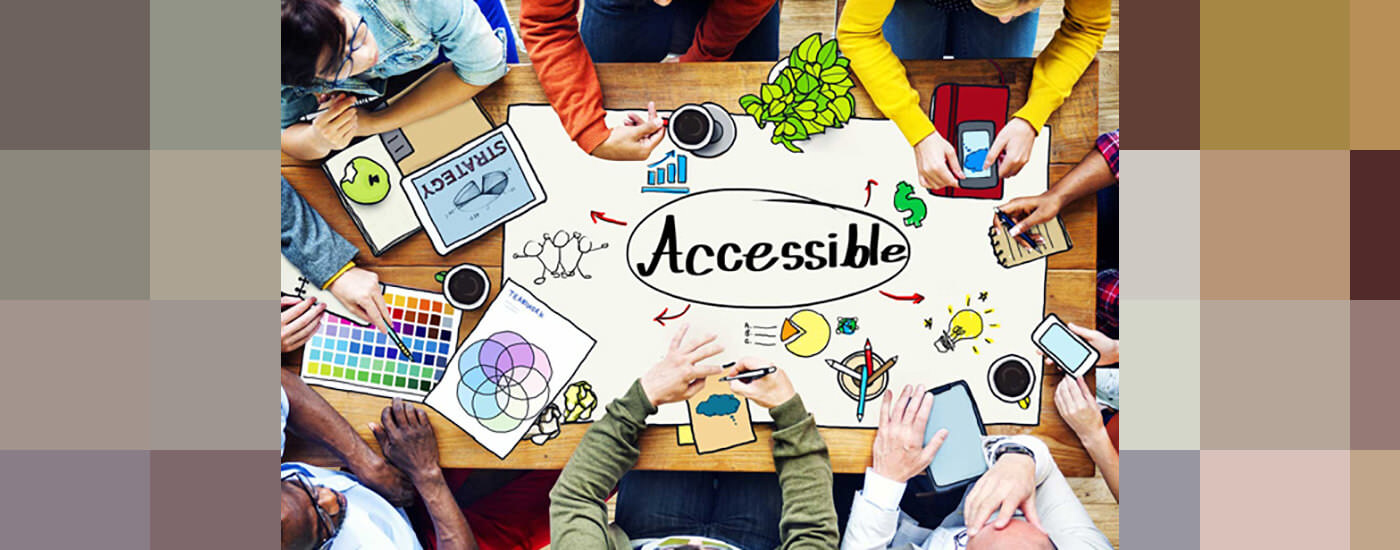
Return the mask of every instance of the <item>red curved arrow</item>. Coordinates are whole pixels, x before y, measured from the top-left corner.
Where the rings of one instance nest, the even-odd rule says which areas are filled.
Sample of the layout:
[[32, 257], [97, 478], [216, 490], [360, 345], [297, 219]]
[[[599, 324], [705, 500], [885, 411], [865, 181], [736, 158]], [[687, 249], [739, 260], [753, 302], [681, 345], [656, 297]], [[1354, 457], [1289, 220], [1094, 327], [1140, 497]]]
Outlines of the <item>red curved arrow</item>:
[[590, 211], [590, 216], [595, 225], [600, 219], [606, 222], [626, 226], [626, 222], [616, 220], [606, 217], [604, 212], [596, 211]]
[[880, 291], [881, 294], [892, 299], [902, 301], [912, 301], [913, 304], [917, 304], [923, 301], [924, 297], [920, 293], [915, 293], [909, 296], [899, 296], [888, 293], [884, 291]]
[[878, 185], [878, 182], [872, 179], [868, 179], [865, 189], [867, 196], [865, 203], [865, 205], [867, 208], [871, 197], [871, 187]]
[[667, 317], [666, 315], [670, 308], [663, 308], [663, 312], [662, 312], [652, 319], [664, 327], [666, 325], [664, 321], [678, 318], [684, 315], [688, 310], [691, 305], [687, 304], [684, 310], [676, 315]]

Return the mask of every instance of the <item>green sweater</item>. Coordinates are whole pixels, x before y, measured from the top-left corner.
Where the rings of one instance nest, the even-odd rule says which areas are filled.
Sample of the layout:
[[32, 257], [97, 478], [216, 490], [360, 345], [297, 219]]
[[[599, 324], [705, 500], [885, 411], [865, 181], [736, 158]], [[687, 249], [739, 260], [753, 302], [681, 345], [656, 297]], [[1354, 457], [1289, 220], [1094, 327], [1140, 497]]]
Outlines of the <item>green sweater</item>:
[[[600, 549], [631, 550], [630, 538], [617, 526], [609, 523], [605, 501], [621, 477], [631, 469], [640, 455], [638, 440], [646, 425], [646, 418], [657, 411], [647, 398], [639, 382], [635, 382], [626, 394], [608, 405], [606, 415], [590, 427], [569, 461], [551, 492], [550, 522], [552, 547], [587, 550]], [[808, 549], [832, 550], [838, 547], [837, 518], [833, 502], [832, 473], [826, 445], [798, 395], [769, 411], [774, 421], [773, 453], [782, 493], [783, 509], [779, 527], [783, 550]]]

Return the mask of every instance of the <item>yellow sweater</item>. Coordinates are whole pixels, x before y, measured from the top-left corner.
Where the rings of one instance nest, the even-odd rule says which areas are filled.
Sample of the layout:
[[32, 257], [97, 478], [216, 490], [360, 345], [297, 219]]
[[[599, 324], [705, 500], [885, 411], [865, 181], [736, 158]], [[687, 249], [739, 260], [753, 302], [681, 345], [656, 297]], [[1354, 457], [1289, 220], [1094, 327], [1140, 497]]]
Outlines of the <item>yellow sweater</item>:
[[[919, 94], [910, 84], [903, 66], [882, 34], [883, 22], [893, 9], [894, 0], [848, 0], [838, 25], [837, 34], [841, 51], [851, 60], [851, 66], [876, 105], [887, 117], [895, 122], [912, 146], [936, 131], [919, 104]], [[1036, 59], [1027, 103], [1012, 116], [1024, 119], [1038, 132], [1052, 113], [1063, 103], [1100, 48], [1111, 22], [1111, 0], [1065, 0], [1063, 23], [1045, 49]]]

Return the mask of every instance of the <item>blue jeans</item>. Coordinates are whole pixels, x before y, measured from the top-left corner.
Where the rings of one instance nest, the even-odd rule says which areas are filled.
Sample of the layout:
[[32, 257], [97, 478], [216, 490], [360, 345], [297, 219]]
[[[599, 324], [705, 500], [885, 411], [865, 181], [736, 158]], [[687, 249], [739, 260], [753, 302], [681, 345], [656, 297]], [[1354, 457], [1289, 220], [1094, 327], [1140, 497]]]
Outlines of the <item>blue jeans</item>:
[[776, 475], [771, 473], [631, 471], [619, 481], [616, 508], [616, 522], [633, 540], [681, 535], [704, 536], [735, 545], [746, 550], [771, 550], [780, 544], [778, 525], [781, 514], [782, 496]]
[[[684, 53], [693, 40], [696, 25], [709, 7], [707, 3], [695, 1], [675, 2], [668, 6], [660, 6], [649, 0], [590, 0], [585, 2], [580, 27], [580, 35], [594, 62], [658, 62], [670, 53]], [[777, 2], [750, 34], [737, 44], [729, 61], [776, 61], [778, 57], [779, 16], [781, 2]]]
[[1038, 24], [1038, 9], [1020, 16], [1006, 24], [974, 7], [958, 12], [948, 13], [924, 0], [896, 0], [892, 11], [883, 24], [883, 33], [899, 59], [941, 59], [948, 55], [958, 59], [1006, 58], [1026, 58], [1032, 55]]

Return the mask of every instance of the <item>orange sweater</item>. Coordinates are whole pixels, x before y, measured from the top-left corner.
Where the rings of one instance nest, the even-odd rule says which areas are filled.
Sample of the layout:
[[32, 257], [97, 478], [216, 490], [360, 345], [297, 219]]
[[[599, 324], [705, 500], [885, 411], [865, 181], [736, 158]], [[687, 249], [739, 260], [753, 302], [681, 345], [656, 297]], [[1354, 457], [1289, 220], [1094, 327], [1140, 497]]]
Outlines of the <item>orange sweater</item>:
[[[546, 96], [560, 118], [567, 133], [582, 149], [590, 153], [611, 135], [605, 123], [601, 88], [591, 59], [580, 36], [578, 18], [579, 0], [522, 0], [520, 20], [521, 34]], [[732, 54], [736, 45], [752, 31], [769, 11], [776, 0], [714, 0], [698, 24], [693, 43], [680, 61], [724, 61]]]

